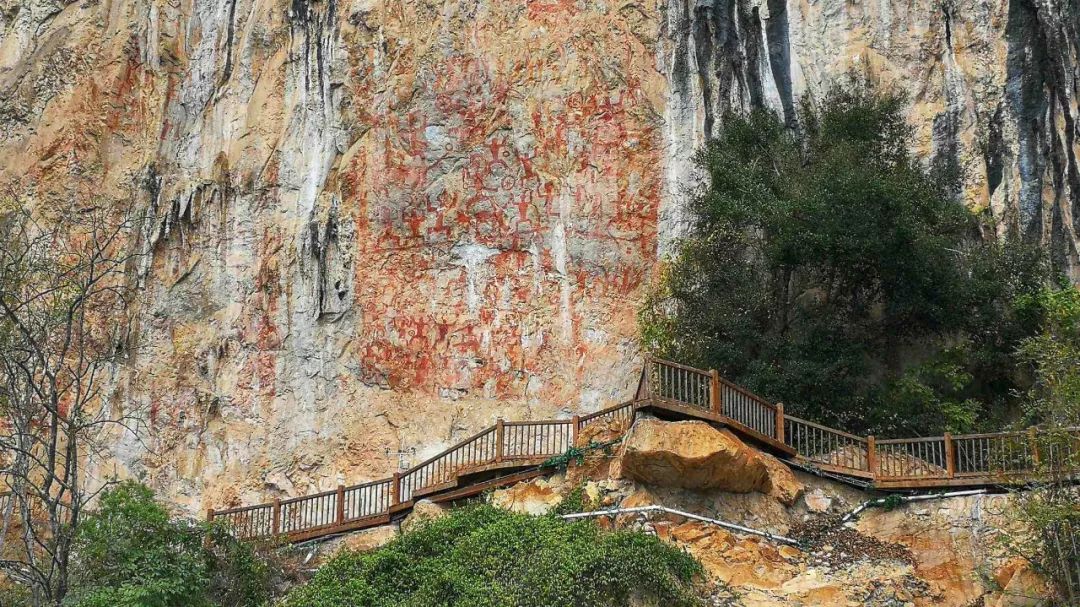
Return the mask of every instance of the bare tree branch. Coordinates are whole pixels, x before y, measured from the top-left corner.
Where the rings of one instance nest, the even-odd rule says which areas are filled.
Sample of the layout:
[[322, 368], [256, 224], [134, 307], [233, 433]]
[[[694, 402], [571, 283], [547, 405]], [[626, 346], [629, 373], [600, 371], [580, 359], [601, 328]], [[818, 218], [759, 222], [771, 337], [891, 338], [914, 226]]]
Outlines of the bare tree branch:
[[138, 435], [139, 416], [111, 414], [102, 399], [104, 378], [123, 363], [135, 300], [132, 276], [134, 223], [128, 218], [114, 218], [98, 207], [41, 223], [21, 207], [0, 214], [0, 311], [0, 481], [6, 501], [0, 501], [0, 572], [30, 588], [37, 603], [60, 605], [68, 591], [69, 568], [75, 536], [84, 509], [109, 482], [90, 490], [85, 476], [88, 465], [107, 456], [107, 439], [119, 431]]

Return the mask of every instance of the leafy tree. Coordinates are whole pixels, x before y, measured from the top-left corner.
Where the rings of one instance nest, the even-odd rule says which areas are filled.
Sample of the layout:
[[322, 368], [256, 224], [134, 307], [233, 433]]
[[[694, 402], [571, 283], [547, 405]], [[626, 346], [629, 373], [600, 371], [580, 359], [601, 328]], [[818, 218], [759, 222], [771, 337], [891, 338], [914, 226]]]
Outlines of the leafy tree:
[[76, 607], [240, 607], [261, 605], [269, 598], [272, 568], [250, 545], [240, 543], [218, 525], [196, 524], [171, 518], [166, 508], [155, 500], [151, 491], [143, 485], [126, 482], [102, 494], [99, 510], [88, 516], [80, 528], [77, 538], [74, 582], [67, 603]]
[[1040, 424], [1041, 430], [1037, 444], [1042, 471], [1040, 478], [1029, 489], [1018, 494], [1017, 515], [1035, 532], [1029, 537], [1013, 538], [1013, 545], [1060, 583], [1073, 604], [1080, 599], [1080, 554], [1075, 551], [1080, 543], [1080, 491], [1069, 471], [1080, 465], [1080, 435], [1075, 429], [1080, 427], [1080, 291], [1072, 288], [1058, 290], [1046, 290], [1024, 299], [1021, 307], [1041, 319], [1041, 332], [1024, 340], [1020, 349], [1021, 357], [1030, 364], [1034, 377], [1033, 385], [1027, 395], [1025, 422]]
[[1068, 287], [1058, 290], [1047, 289], [1021, 300], [1021, 307], [1041, 319], [1041, 332], [1023, 340], [1020, 350], [1021, 357], [1031, 365], [1036, 380], [1028, 393], [1027, 412], [1029, 422], [1061, 428], [1080, 427], [1080, 291]]
[[1015, 347], [1032, 327], [1012, 304], [1017, 296], [1039, 289], [1050, 274], [1040, 252], [1017, 244], [980, 244], [977, 217], [950, 198], [955, 186], [949, 171], [926, 170], [911, 152], [902, 96], [858, 84], [830, 91], [818, 107], [804, 100], [798, 132], [788, 129], [776, 115], [764, 109], [727, 117], [719, 135], [696, 158], [708, 181], [690, 199], [691, 228], [639, 314], [646, 347], [654, 353], [712, 368], [768, 397], [785, 402], [793, 412], [859, 430], [914, 433], [970, 429], [987, 416], [1010, 406], [1001, 396], [1017, 386]]
[[334, 558], [318, 571], [310, 583], [289, 593], [282, 607], [410, 606], [415, 607], [609, 607], [629, 605], [632, 597], [654, 604], [675, 607], [700, 604], [690, 581], [701, 572], [700, 564], [688, 555], [650, 535], [625, 531], [603, 532], [591, 521], [565, 522], [554, 516], [537, 517], [511, 513], [489, 505], [462, 508], [409, 532], [376, 551], [365, 553], [348, 552]]

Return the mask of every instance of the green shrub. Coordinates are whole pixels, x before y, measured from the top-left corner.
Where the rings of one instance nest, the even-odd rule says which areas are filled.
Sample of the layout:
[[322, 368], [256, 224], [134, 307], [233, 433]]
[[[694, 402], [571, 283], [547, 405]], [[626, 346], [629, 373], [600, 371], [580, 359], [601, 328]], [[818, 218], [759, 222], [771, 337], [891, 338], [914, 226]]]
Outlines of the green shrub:
[[270, 594], [271, 566], [250, 545], [237, 541], [220, 524], [212, 525], [172, 519], [164, 506], [155, 500], [151, 490], [137, 483], [125, 482], [103, 493], [97, 510], [86, 517], [78, 531], [73, 589], [66, 603], [75, 607], [252, 607], [265, 603]]
[[672, 607], [700, 605], [691, 580], [702, 571], [699, 563], [687, 554], [648, 535], [625, 531], [604, 532], [590, 521], [566, 522], [552, 516], [537, 517], [513, 513], [481, 504], [453, 511], [450, 515], [427, 523], [371, 553], [343, 553], [320, 569], [310, 583], [289, 593], [283, 607], [375, 607], [390, 606], [429, 607], [612, 607], [630, 604], [631, 597]]
[[1067, 431], [1080, 426], [1080, 292], [1071, 287], [1059, 290], [1046, 290], [1025, 300], [1025, 307], [1040, 319], [1041, 327], [1038, 334], [1024, 340], [1019, 354], [1030, 365], [1034, 380], [1026, 402], [1027, 422], [1041, 425], [1036, 448], [1041, 454], [1041, 476], [1027, 490], [1018, 493], [1014, 513], [1033, 533], [1007, 536], [1007, 542], [1059, 584], [1074, 601], [1080, 599], [1080, 555], [1076, 551], [1076, 539], [1080, 534], [1080, 487], [1076, 486], [1074, 477], [1066, 472], [1080, 466], [1080, 450], [1076, 435]]
[[4, 580], [0, 579], [0, 607], [33, 607], [33, 602], [31, 592], [24, 586], [9, 583]]
[[1074, 288], [1065, 288], [1058, 290], [1046, 289], [1023, 300], [1022, 306], [1041, 321], [1040, 332], [1024, 340], [1019, 348], [1022, 359], [1030, 365], [1034, 378], [1032, 387], [1028, 394], [1026, 411], [1029, 422], [1064, 428], [1080, 426], [1080, 291]]
[[568, 514], [585, 512], [594, 510], [594, 505], [587, 495], [584, 484], [580, 484], [572, 490], [551, 510], [551, 514], [555, 516]]
[[911, 132], [905, 121], [906, 99], [865, 84], [833, 89], [818, 105], [803, 103], [798, 131], [790, 130], [776, 115], [764, 109], [727, 117], [719, 134], [696, 158], [706, 178], [689, 202], [691, 226], [639, 315], [644, 345], [654, 354], [713, 369], [769, 398], [784, 402], [791, 412], [859, 431], [905, 435], [970, 430], [1018, 405], [1013, 394], [1026, 388], [1017, 369], [1016, 345], [1035, 330], [1030, 318], [1017, 309], [1018, 298], [1041, 289], [1051, 275], [1041, 250], [1016, 243], [985, 243], [978, 237], [979, 219], [954, 199], [956, 171], [926, 169], [910, 150]]

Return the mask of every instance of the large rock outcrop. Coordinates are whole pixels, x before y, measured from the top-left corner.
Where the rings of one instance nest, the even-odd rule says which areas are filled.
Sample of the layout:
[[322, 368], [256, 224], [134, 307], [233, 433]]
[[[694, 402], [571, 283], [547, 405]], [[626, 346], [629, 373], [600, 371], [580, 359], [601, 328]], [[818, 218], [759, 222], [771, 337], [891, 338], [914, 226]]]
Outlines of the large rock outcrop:
[[698, 421], [666, 422], [655, 419], [640, 419], [633, 426], [624, 440], [617, 467], [624, 477], [653, 486], [682, 488], [703, 491], [716, 490], [734, 493], [758, 492], [772, 494], [790, 505], [801, 494], [802, 488], [788, 467], [769, 456], [745, 444], [730, 431], [717, 429], [706, 423]]
[[127, 363], [109, 380], [109, 407], [142, 416], [149, 432], [120, 439], [100, 473], [140, 476], [192, 511], [301, 493], [389, 474], [490, 423], [496, 417], [535, 418], [589, 411], [630, 395], [637, 357], [634, 311], [658, 257], [684, 229], [684, 190], [693, 176], [691, 155], [716, 129], [726, 109], [766, 105], [793, 121], [797, 97], [815, 94], [854, 67], [910, 92], [918, 148], [929, 161], [963, 168], [965, 203], [988, 211], [1001, 231], [1013, 229], [1052, 245], [1075, 269], [1080, 176], [1078, 169], [1077, 51], [1080, 9], [1062, 0], [951, 0], [934, 3], [754, 0], [535, 1], [385, 0], [134, 0], [128, 1], [0, 0], [0, 192], [62, 211], [90, 204], [144, 211], [137, 278], [147, 291]]
[[[906, 504], [889, 510], [870, 508], [847, 525], [839, 524], [841, 516], [873, 496], [848, 486], [799, 472], [792, 479], [807, 489], [798, 500], [785, 504], [775, 496], [757, 492], [733, 493], [721, 489], [681, 488], [661, 477], [659, 485], [620, 477], [620, 465], [598, 466], [593, 463], [582, 466], [581, 474], [556, 474], [497, 491], [490, 497], [494, 504], [521, 512], [544, 513], [576, 489], [583, 489], [587, 509], [632, 508], [657, 505], [799, 539], [799, 547], [732, 531], [672, 513], [623, 513], [596, 518], [602, 527], [639, 529], [684, 548], [701, 561], [714, 587], [710, 604], [750, 607], [832, 606], [933, 607], [941, 606], [1044, 607], [1053, 593], [1044, 579], [1003, 540], [1022, 537], [1027, 530], [1010, 517], [1014, 495], [977, 495]], [[614, 453], [606, 457], [614, 463], [625, 457]]]

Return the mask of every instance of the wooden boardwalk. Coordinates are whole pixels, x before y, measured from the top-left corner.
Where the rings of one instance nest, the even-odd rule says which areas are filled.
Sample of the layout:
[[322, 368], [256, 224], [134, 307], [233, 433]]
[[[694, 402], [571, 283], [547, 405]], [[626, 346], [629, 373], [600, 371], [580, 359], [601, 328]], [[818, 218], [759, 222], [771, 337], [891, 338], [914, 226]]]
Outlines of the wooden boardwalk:
[[760, 449], [805, 466], [870, 482], [876, 490], [912, 490], [940, 487], [973, 487], [1023, 484], [1045, 473], [1072, 475], [1080, 470], [1080, 428], [1040, 437], [1040, 430], [906, 439], [877, 440], [874, 436], [861, 437], [785, 414], [783, 404], [774, 404], [711, 372], [652, 358], [646, 360], [635, 399], [601, 411], [565, 420], [499, 422], [431, 458], [389, 478], [274, 502], [208, 512], [208, 519], [226, 519], [240, 538], [279, 537], [295, 542], [382, 525], [408, 512], [416, 501], [427, 498], [437, 502], [453, 501], [541, 475], [543, 463], [570, 450], [583, 429], [603, 421], [624, 422], [627, 429], [639, 411], [646, 411], [666, 419], [699, 420], [726, 427]]

